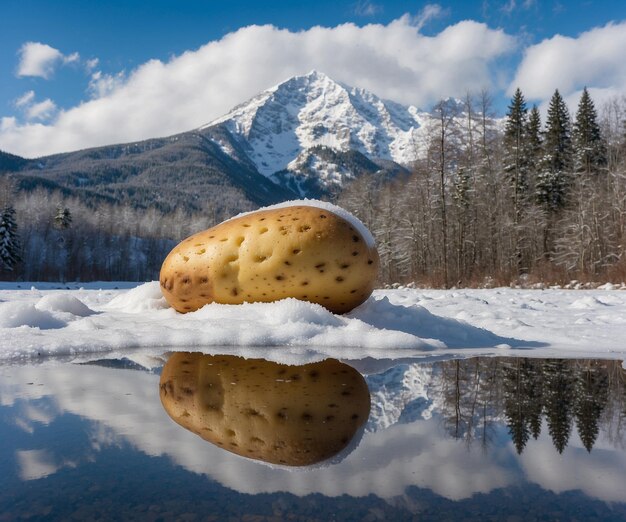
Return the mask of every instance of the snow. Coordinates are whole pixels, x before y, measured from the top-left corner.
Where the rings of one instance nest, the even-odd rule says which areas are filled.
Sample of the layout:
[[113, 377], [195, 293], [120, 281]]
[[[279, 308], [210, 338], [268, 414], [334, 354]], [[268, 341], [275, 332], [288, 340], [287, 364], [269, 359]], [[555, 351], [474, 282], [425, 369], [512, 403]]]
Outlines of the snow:
[[626, 328], [626, 293], [619, 290], [524, 290], [506, 288], [482, 290], [427, 290], [405, 289], [377, 290], [369, 300], [346, 315], [335, 315], [319, 305], [291, 299], [270, 303], [248, 303], [241, 305], [210, 304], [193, 313], [179, 314], [167, 305], [161, 294], [158, 282], [150, 282], [131, 289], [114, 289], [125, 284], [83, 285], [73, 290], [38, 288], [26, 282], [28, 289], [5, 283], [0, 286], [0, 360], [7, 362], [48, 355], [78, 356], [97, 352], [133, 352], [149, 358], [175, 348], [215, 353], [227, 353], [297, 364], [333, 357], [346, 360], [377, 361], [384, 366], [385, 361], [446, 355], [598, 356], [621, 359], [626, 355], [623, 339]]
[[236, 107], [224, 116], [200, 128], [199, 131], [217, 125], [225, 126], [237, 142], [244, 144], [244, 148], [260, 173], [268, 177], [287, 168], [302, 152], [320, 145], [343, 151], [358, 150], [368, 157], [391, 160], [404, 165], [410, 165], [420, 152], [419, 142], [423, 141], [425, 132], [424, 122], [430, 120], [429, 115], [413, 107], [406, 107], [380, 98], [362, 89], [353, 88], [342, 84], [317, 71], [312, 71], [306, 75], [293, 77], [259, 94], [247, 102]]
[[369, 248], [375, 248], [375, 239], [367, 227], [355, 216], [339, 206], [323, 201], [312, 199], [303, 199], [301, 200], [291, 200], [260, 208], [254, 211], [241, 213], [227, 220], [228, 221], [264, 210], [282, 209], [297, 206], [309, 206], [325, 210], [339, 216], [347, 221], [360, 233]]

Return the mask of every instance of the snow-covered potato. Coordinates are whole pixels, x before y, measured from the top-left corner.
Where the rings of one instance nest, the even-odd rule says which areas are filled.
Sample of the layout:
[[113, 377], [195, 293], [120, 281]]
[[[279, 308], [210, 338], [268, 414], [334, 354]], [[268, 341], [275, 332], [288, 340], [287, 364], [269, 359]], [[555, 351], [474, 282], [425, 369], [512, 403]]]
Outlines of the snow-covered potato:
[[300, 366], [290, 366], [262, 360], [246, 359], [234, 356], [216, 356], [179, 352], [172, 355], [163, 368], [160, 380], [160, 399], [167, 413], [175, 422], [210, 442], [239, 455], [276, 464], [299, 466], [317, 463], [336, 455], [345, 448], [369, 417], [370, 397], [366, 382], [355, 369], [334, 359]]
[[379, 258], [371, 236], [359, 221], [345, 218], [327, 208], [303, 205], [296, 205], [253, 212], [224, 222], [212, 228], [185, 239], [170, 252], [161, 267], [160, 282], [163, 294], [172, 307], [182, 313], [196, 310], [209, 303], [238, 304], [246, 302], [269, 302], [290, 297], [321, 304], [334, 313], [345, 313], [365, 301], [373, 290], [379, 267]]

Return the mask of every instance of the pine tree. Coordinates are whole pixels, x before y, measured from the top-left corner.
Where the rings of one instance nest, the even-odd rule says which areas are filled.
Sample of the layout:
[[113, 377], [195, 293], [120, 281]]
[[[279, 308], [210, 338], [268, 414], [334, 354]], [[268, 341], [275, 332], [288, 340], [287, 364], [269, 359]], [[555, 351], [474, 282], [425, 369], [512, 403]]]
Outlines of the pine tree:
[[542, 144], [541, 119], [540, 112], [535, 104], [530, 112], [526, 129], [526, 147], [528, 171], [529, 178], [528, 182], [530, 186], [533, 186], [535, 181], [533, 178], [537, 176], [540, 166], [542, 154]]
[[15, 219], [15, 210], [10, 206], [5, 208], [0, 216], [0, 270], [13, 271], [16, 266], [21, 259], [20, 252], [20, 242]]
[[515, 218], [518, 223], [522, 200], [526, 197], [528, 186], [528, 161], [527, 140], [526, 136], [528, 124], [528, 112], [525, 100], [519, 87], [515, 93], [508, 108], [507, 119], [504, 134], [504, 169], [510, 184], [513, 188]]
[[540, 168], [537, 181], [536, 190], [538, 200], [551, 212], [555, 212], [565, 206], [568, 180], [572, 165], [572, 150], [570, 118], [567, 107], [560, 93], [557, 89], [551, 99], [548, 111], [543, 146], [543, 156], [540, 163]]
[[607, 155], [606, 146], [602, 138], [600, 129], [597, 119], [597, 113], [593, 102], [585, 86], [580, 99], [573, 129], [574, 161], [574, 172], [588, 174], [597, 173], [606, 165], [607, 159]]

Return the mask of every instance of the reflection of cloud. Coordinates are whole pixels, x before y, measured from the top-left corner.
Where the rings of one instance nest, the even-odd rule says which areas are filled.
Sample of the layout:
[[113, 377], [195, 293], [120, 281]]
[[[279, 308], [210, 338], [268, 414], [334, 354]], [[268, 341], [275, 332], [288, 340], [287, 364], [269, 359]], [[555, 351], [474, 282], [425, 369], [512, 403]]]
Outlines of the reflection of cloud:
[[[360, 445], [339, 464], [303, 471], [274, 467], [225, 452], [171, 422], [158, 401], [158, 375], [97, 367], [64, 365], [55, 367], [16, 367], [0, 381], [0, 393], [5, 404], [10, 404], [17, 398], [36, 397], [42, 388], [56, 401], [60, 411], [70, 412], [100, 424], [90, 437], [104, 446], [124, 440], [148, 455], [169, 457], [173, 462], [190, 471], [206, 475], [227, 487], [243, 493], [289, 492], [299, 496], [318, 493], [333, 497], [345, 494], [359, 497], [373, 494], [386, 499], [402, 495], [409, 486], [429, 489], [443, 497], [456, 500], [529, 481], [556, 492], [575, 490], [605, 500], [622, 501], [626, 496], [626, 457], [600, 441], [589, 455], [573, 437], [565, 459], [556, 454], [545, 425], [539, 440], [530, 442], [521, 457], [517, 456], [502, 424], [488, 452], [442, 435], [439, 419], [435, 410], [432, 419], [393, 425], [381, 431], [365, 433]], [[42, 450], [20, 453], [20, 476], [26, 479], [48, 474], [59, 468], [49, 454]], [[39, 388], [20, 384], [33, 380], [45, 384]]]
[[33, 480], [43, 478], [56, 472], [59, 468], [48, 451], [44, 450], [25, 450], [15, 452], [19, 468], [18, 475], [21, 480]]
[[[580, 490], [591, 497], [606, 501], [623, 501], [626, 497], [626, 453], [612, 450], [606, 442], [599, 439], [590, 453], [583, 447], [577, 435], [573, 435], [561, 456], [556, 452], [550, 438], [545, 436], [527, 446], [520, 459], [524, 471], [528, 480], [537, 484], [542, 488], [558, 494], [567, 491]], [[545, 422], [541, 432], [547, 433]]]
[[28, 404], [24, 409], [23, 413], [27, 419], [33, 422], [40, 423], [46, 425], [50, 424], [56, 416], [56, 412], [52, 411], [49, 409], [31, 404]]

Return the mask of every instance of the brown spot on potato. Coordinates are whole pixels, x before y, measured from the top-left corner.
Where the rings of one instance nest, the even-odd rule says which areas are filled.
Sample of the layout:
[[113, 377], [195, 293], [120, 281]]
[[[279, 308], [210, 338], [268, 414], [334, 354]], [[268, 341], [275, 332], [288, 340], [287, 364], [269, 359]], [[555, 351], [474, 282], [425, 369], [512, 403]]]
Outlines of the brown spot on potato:
[[344, 280], [345, 279], [341, 276], [338, 276], [334, 279], [338, 282], [343, 282]]

